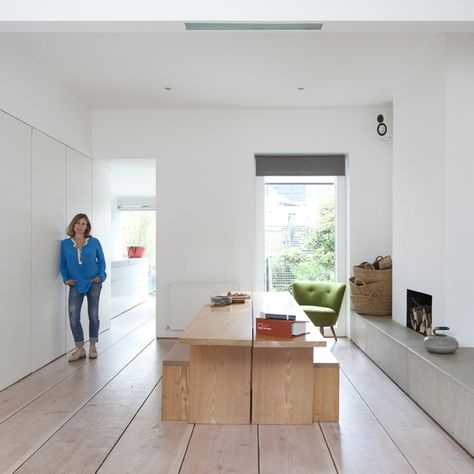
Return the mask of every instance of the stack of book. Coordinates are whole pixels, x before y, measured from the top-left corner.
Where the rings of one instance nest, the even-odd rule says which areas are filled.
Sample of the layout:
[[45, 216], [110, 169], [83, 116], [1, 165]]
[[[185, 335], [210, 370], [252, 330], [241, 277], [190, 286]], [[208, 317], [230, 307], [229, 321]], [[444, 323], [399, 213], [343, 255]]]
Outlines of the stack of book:
[[307, 321], [297, 321], [295, 315], [279, 313], [269, 313], [261, 312], [261, 317], [256, 318], [256, 333], [261, 334], [270, 335], [274, 337], [290, 338], [296, 336], [302, 335], [308, 332], [306, 327]]

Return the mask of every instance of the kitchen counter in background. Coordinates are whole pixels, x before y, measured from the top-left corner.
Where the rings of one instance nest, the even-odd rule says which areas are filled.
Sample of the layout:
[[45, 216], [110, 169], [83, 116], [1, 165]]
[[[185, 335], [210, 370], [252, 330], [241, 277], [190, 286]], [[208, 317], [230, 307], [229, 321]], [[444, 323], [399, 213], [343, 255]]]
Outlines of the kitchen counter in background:
[[111, 261], [111, 317], [114, 317], [145, 301], [148, 296], [148, 258], [125, 258], [118, 260]]

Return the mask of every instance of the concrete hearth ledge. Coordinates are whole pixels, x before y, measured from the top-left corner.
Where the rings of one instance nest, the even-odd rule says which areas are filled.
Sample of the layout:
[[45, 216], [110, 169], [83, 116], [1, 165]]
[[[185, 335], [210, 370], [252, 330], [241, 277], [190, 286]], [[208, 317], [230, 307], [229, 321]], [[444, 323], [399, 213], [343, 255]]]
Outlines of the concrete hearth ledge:
[[474, 385], [474, 347], [462, 347], [452, 354], [431, 354], [425, 349], [423, 341], [424, 337], [392, 320], [390, 316], [381, 317], [360, 315], [351, 311], [351, 340], [365, 352], [371, 360], [375, 363], [403, 390], [417, 403], [472, 455], [474, 455]]
[[443, 372], [465, 386], [474, 392], [474, 347], [462, 347], [452, 354], [436, 354], [428, 352], [424, 346], [424, 336], [393, 321], [390, 316], [367, 316], [354, 313], [387, 335]]

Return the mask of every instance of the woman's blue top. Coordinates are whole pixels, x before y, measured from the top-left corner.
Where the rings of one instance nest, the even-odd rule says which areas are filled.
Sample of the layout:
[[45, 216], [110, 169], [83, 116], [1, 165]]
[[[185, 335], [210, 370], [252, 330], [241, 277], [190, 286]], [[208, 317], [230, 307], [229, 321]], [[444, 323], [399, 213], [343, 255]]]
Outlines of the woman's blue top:
[[93, 237], [88, 237], [84, 244], [82, 250], [77, 249], [75, 241], [71, 237], [61, 241], [61, 263], [60, 270], [64, 282], [71, 279], [76, 281], [75, 286], [76, 291], [81, 294], [86, 294], [91, 287], [93, 278], [98, 277], [103, 282], [106, 278], [106, 264], [103, 251], [99, 240]]

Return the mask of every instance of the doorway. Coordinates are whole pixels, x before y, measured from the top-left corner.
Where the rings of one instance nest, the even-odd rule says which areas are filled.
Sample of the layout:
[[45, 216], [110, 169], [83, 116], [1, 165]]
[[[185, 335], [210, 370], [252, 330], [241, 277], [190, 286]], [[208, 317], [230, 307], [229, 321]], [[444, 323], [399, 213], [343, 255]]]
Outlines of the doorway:
[[[110, 168], [111, 202], [111, 219], [110, 248], [111, 264], [109, 269], [111, 282], [111, 319], [127, 312], [132, 308], [151, 299], [154, 308], [154, 298], [156, 275], [156, 164], [155, 160], [123, 159], [103, 160], [104, 164]], [[133, 252], [128, 252], [128, 247], [134, 247]], [[153, 314], [157, 313], [153, 307]]]

